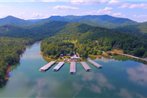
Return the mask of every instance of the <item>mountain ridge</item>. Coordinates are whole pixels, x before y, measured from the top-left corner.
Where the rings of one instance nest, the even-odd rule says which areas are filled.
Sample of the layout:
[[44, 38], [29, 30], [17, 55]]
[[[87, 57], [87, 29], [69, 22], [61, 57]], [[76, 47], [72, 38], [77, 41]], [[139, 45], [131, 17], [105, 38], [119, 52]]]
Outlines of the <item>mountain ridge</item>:
[[[76, 22], [85, 23], [90, 25], [97, 26], [107, 27], [109, 26], [105, 26], [106, 24], [104, 25], [104, 23], [108, 23], [110, 22], [112, 26], [112, 22], [116, 22], [118, 24], [117, 22], [125, 24], [123, 23], [127, 22], [131, 23], [129, 24], [136, 23], [138, 22], [125, 18], [115, 17], [108, 15], [86, 15], [80, 16], [68, 15], [66, 16], [51, 16], [47, 18], [41, 19], [32, 19], [26, 20], [22, 19], [12, 16], [8, 16], [4, 18], [1, 18], [0, 21], [0, 26], [2, 25], [9, 24], [18, 25], [16, 24], [21, 25], [32, 25], [38, 23], [45, 23], [51, 21], [61, 21], [72, 22]], [[100, 22], [100, 23], [102, 22], [104, 26], [103, 26], [97, 23]]]

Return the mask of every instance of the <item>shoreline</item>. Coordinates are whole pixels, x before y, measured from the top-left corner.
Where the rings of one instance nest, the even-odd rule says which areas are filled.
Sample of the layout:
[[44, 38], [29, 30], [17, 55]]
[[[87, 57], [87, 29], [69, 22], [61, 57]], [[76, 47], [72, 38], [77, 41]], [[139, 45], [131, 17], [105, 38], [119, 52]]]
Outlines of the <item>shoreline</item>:
[[[115, 54], [110, 54], [112, 55], [108, 54], [107, 56], [101, 55], [92, 55], [88, 56], [92, 59], [96, 59], [99, 58], [99, 59], [103, 57], [110, 58], [112, 57], [110, 56], [117, 55], [118, 55], [130, 58], [131, 60], [131, 58], [137, 60], [141, 61], [139, 62], [147, 63], [147, 58], [142, 58], [131, 55], [122, 53], [117, 53]], [[58, 62], [63, 61], [67, 63], [70, 63], [71, 61], [69, 56], [66, 56], [62, 58], [58, 58], [56, 59], [50, 58], [44, 55], [43, 54], [42, 52], [40, 53], [44, 59], [48, 62], [52, 60], [56, 60]], [[75, 62], [86, 61], [86, 59], [80, 58], [80, 59]], [[63, 58], [64, 58], [64, 59], [63, 60]], [[65, 59], [66, 59], [66, 60], [65, 61]], [[67, 59], [68, 59], [68, 60], [67, 61]]]
[[116, 55], [119, 55], [131, 58], [142, 61], [146, 63], [147, 63], [147, 58], [142, 58], [131, 55], [127, 54], [123, 54], [119, 53]]

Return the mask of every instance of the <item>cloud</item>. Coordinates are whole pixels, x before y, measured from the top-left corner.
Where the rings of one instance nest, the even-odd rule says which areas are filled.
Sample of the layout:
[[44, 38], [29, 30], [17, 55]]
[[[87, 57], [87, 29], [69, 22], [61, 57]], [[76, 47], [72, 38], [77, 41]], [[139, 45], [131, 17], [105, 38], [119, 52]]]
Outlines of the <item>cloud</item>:
[[108, 80], [103, 74], [99, 73], [96, 73], [96, 76], [100, 78], [96, 78], [97, 85], [98, 83], [101, 88], [106, 88], [110, 90], [114, 90], [115, 88], [111, 83], [110, 84]]
[[112, 16], [121, 17], [127, 17], [125, 15], [119, 12], [115, 12], [117, 13], [112, 13]]
[[76, 7], [70, 6], [61, 5], [63, 6], [58, 5], [58, 6], [53, 7], [53, 9], [62, 10], [76, 10], [80, 8]]
[[144, 20], [147, 20], [147, 14], [134, 14], [132, 18], [134, 18], [134, 20], [137, 20], [141, 22], [144, 22]]
[[109, 7], [104, 7], [106, 8], [100, 9], [97, 11], [97, 14], [101, 15], [106, 14], [113, 16], [120, 17], [125, 17], [125, 15], [120, 12], [113, 12], [113, 8]]
[[120, 2], [119, 0], [70, 0], [71, 3], [80, 4], [95, 4], [99, 3], [112, 4], [116, 4]]
[[96, 12], [99, 14], [110, 14], [111, 13], [113, 8], [109, 7], [105, 7], [104, 9], [100, 9]]
[[33, 53], [29, 53], [31, 54], [27, 54], [23, 55], [23, 59], [30, 59], [28, 60], [32, 59], [32, 60], [41, 58], [41, 57], [40, 53], [35, 53], [37, 54]]
[[100, 87], [96, 85], [92, 84], [90, 89], [92, 89], [90, 90], [96, 93], [101, 93], [102, 92]]
[[146, 97], [136, 92], [132, 92], [127, 89], [123, 88], [121, 88], [118, 94], [121, 98], [146, 98]]
[[120, 91], [118, 95], [122, 97], [123, 98], [133, 98], [133, 96], [129, 93], [131, 92], [127, 92], [129, 91], [123, 88], [121, 89], [120, 90]]
[[70, 0], [71, 3], [78, 4], [88, 4], [101, 3], [105, 3], [109, 0]]
[[134, 4], [130, 3], [125, 3], [121, 5], [120, 8], [131, 8], [129, 9], [138, 8], [147, 9], [147, 3], [136, 3], [138, 4], [132, 3]]
[[146, 78], [147, 72], [147, 66], [143, 65], [139, 66], [135, 68], [129, 68], [127, 71], [128, 74], [130, 79], [131, 80], [141, 85], [146, 85], [147, 83], [147, 76]]
[[117, 4], [121, 2], [118, 0], [111, 0], [107, 3], [112, 4]]
[[30, 1], [37, 2], [67, 2], [67, 0], [32, 0]]

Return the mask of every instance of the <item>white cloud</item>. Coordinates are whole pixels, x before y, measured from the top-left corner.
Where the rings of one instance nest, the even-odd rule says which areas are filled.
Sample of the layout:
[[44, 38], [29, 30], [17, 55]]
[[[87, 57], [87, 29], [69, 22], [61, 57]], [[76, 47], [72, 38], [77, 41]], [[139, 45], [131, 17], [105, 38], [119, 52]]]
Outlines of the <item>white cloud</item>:
[[123, 98], [133, 98], [132, 94], [126, 89], [122, 88], [121, 90], [120, 88], [120, 91], [118, 95], [122, 97]]
[[117, 4], [121, 2], [118, 0], [109, 0], [109, 2], [107, 3], [112, 4]]
[[145, 65], [141, 65], [135, 68], [129, 68], [127, 71], [127, 72], [129, 76], [130, 80], [132, 80], [132, 81], [144, 86], [145, 85], [147, 84], [147, 76], [146, 78], [147, 72], [147, 66]]
[[102, 3], [108, 3], [113, 4], [118, 2], [118, 0], [12, 0], [14, 1], [8, 0], [4, 0], [2, 1], [0, 0], [0, 2], [67, 2], [79, 4], [89, 4]]
[[140, 15], [136, 14], [134, 15], [133, 16], [133, 17], [138, 18], [143, 18], [147, 17], [147, 13], [146, 15], [141, 15], [143, 14]]
[[111, 13], [113, 8], [109, 7], [105, 7], [104, 9], [100, 9], [96, 12], [99, 14], [110, 14]]
[[114, 16], [116, 16], [123, 17], [121, 16], [125, 17], [124, 16], [122, 13], [118, 12], [116, 13], [111, 14]]
[[45, 2], [67, 2], [67, 0], [35, 0], [33, 1]]
[[78, 7], [68, 6], [61, 5], [63, 6], [58, 5], [58, 6], [53, 7], [53, 9], [62, 10], [75, 10], [80, 9]]
[[108, 0], [70, 0], [71, 3], [78, 4], [91, 4], [104, 3], [108, 2]]
[[140, 8], [147, 9], [147, 3], [142, 3], [136, 4], [132, 3], [134, 4], [127, 3], [125, 3], [121, 5], [120, 8], [132, 8], [130, 9], [136, 8]]
[[99, 4], [97, 3], [104, 4], [117, 4], [121, 2], [118, 0], [70, 0], [71, 3], [78, 4]]
[[106, 14], [113, 16], [120, 17], [127, 17], [125, 15], [120, 12], [113, 12], [113, 8], [109, 7], [104, 7], [106, 8], [100, 9], [97, 11], [97, 14], [101, 15]]

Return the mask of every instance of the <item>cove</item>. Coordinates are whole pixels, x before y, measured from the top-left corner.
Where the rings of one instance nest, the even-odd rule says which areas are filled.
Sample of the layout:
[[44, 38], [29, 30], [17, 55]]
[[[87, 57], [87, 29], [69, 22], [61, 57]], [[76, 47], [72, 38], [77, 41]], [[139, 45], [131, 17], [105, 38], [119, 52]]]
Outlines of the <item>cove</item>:
[[102, 69], [98, 69], [92, 65], [90, 63], [89, 66], [93, 69], [89, 72], [86, 72], [80, 64], [79, 62], [77, 65], [77, 71], [75, 75], [71, 75], [69, 72], [69, 65], [67, 62], [58, 72], [54, 72], [53, 69], [54, 66], [46, 72], [40, 72], [39, 69], [41, 67], [47, 63], [40, 54], [40, 43], [36, 43], [30, 47], [28, 47], [22, 56], [20, 60], [20, 62], [15, 69], [10, 72], [10, 77], [6, 85], [2, 88], [0, 88], [0, 98], [147, 98], [147, 76], [146, 78], [147, 72], [147, 65], [144, 64], [133, 60], [120, 61], [113, 59], [107, 59], [105, 58], [99, 59], [94, 60], [103, 66]]

